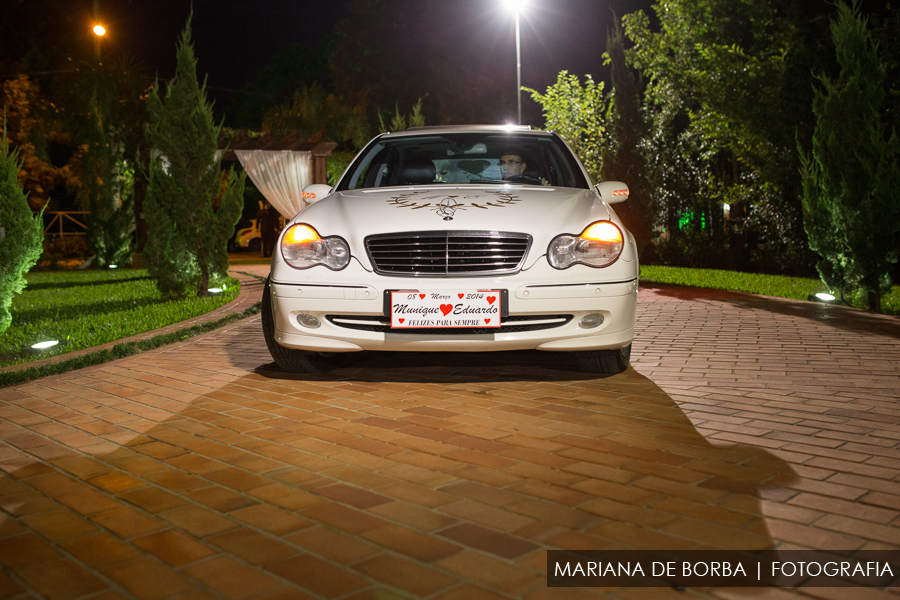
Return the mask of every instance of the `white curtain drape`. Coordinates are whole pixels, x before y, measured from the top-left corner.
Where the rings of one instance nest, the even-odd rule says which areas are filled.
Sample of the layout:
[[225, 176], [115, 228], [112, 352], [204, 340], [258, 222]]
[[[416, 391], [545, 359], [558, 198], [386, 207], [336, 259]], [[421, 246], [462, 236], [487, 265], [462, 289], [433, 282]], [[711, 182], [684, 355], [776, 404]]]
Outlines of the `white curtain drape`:
[[312, 156], [310, 152], [254, 150], [234, 150], [237, 157], [252, 181], [273, 207], [287, 219], [291, 219], [305, 207], [302, 201], [302, 189], [312, 182]]

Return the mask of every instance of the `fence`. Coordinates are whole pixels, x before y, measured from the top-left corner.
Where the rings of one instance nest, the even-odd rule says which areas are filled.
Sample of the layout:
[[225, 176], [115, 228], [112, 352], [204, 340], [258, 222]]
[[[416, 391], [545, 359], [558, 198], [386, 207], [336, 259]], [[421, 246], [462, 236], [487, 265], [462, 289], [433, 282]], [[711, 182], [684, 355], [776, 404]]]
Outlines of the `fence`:
[[[44, 213], [44, 219], [46, 224], [43, 231], [44, 235], [61, 236], [85, 236], [87, 227], [82, 221], [86, 219], [80, 215], [87, 215], [90, 211], [48, 211]], [[49, 216], [50, 218], [49, 222], [46, 221]]]

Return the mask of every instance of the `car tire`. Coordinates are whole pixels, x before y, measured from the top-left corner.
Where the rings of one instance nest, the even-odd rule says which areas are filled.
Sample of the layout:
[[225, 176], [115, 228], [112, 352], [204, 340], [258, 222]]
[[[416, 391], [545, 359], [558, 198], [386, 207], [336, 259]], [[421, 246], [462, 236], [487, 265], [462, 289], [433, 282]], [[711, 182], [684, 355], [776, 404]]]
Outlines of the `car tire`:
[[611, 350], [584, 351], [576, 353], [578, 364], [582, 371], [591, 373], [612, 374], [616, 374], [624, 372], [630, 363], [631, 343], [627, 347]]
[[276, 365], [280, 370], [291, 373], [316, 373], [324, 371], [328, 366], [325, 360], [315, 353], [281, 346], [275, 339], [275, 321], [270, 288], [270, 279], [266, 279], [261, 302], [261, 316], [263, 332], [266, 345]]
[[261, 238], [252, 238], [248, 243], [247, 249], [251, 252], [258, 252], [261, 250], [262, 244]]

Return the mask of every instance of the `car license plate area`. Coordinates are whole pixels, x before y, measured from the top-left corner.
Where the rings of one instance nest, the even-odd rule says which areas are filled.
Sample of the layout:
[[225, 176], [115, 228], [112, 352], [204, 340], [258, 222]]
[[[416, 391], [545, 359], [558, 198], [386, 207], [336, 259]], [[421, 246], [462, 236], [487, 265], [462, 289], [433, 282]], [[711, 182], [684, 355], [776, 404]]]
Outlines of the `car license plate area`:
[[386, 308], [385, 313], [390, 319], [392, 329], [432, 328], [500, 328], [502, 316], [508, 315], [508, 299], [507, 290], [406, 290], [406, 291], [385, 291]]

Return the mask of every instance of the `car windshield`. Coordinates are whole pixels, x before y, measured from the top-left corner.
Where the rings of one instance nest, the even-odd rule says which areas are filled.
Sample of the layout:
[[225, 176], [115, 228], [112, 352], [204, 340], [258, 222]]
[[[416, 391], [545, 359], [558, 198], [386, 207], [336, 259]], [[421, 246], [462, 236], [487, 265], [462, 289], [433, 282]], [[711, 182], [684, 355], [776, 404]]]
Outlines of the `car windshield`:
[[464, 184], [484, 185], [499, 184], [518, 184], [588, 189], [589, 185], [572, 153], [557, 136], [550, 134], [526, 135], [494, 132], [490, 133], [454, 133], [383, 138], [374, 141], [356, 159], [338, 185], [337, 191], [411, 185]]

